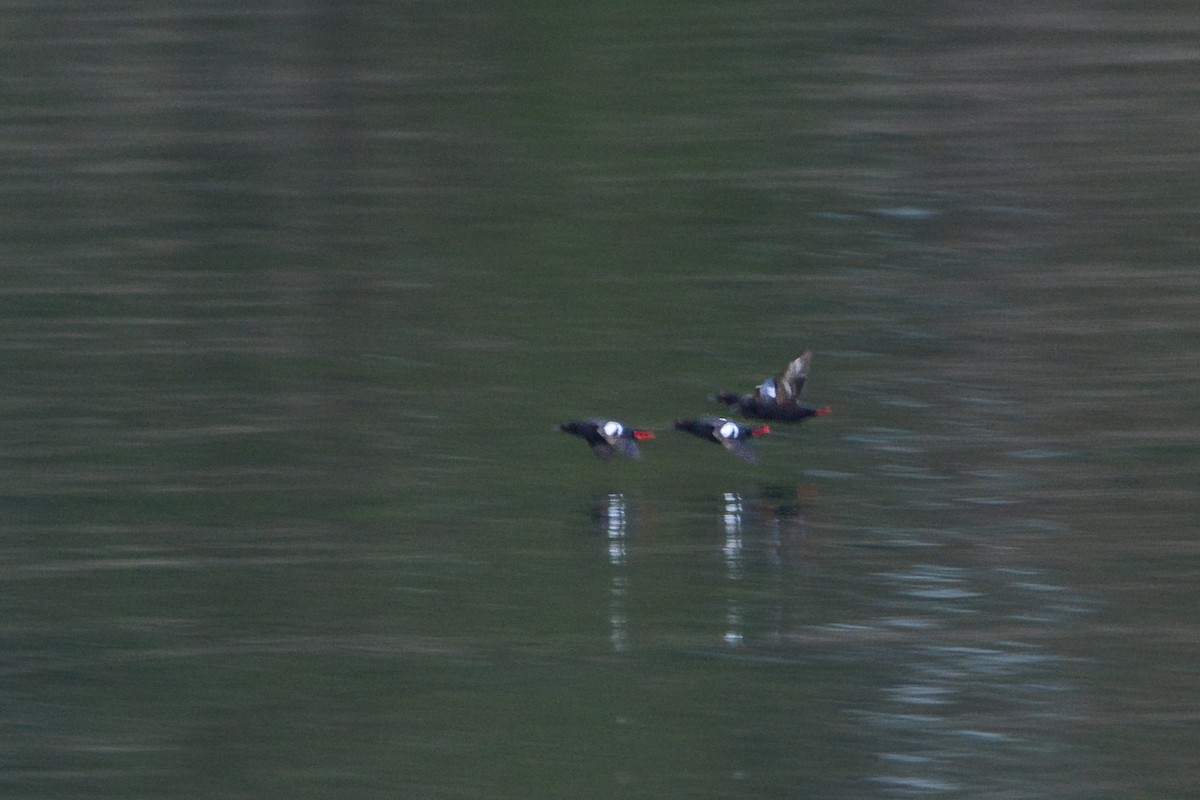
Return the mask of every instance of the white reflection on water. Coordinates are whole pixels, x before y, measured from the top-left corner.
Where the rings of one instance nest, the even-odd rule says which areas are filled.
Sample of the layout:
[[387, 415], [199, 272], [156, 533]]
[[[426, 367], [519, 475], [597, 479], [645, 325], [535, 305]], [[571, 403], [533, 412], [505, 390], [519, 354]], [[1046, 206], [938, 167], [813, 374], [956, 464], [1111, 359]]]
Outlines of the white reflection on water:
[[[723, 497], [724, 504], [722, 517], [724, 537], [722, 550], [727, 579], [732, 585], [741, 579], [743, 571], [743, 503], [740, 493], [726, 492]], [[744, 613], [735, 589], [731, 587], [726, 607], [726, 628], [723, 638], [726, 645], [739, 646], [744, 641]]]
[[897, 795], [910, 796], [965, 790], [964, 779], [989, 783], [973, 787], [986, 791], [1022, 793], [1030, 788], [1026, 778], [1044, 768], [1050, 771], [1065, 754], [1065, 747], [1048, 736], [1044, 721], [1068, 712], [1073, 692], [1054, 677], [1059, 660], [1034, 646], [1016, 642], [1000, 642], [994, 647], [966, 646], [933, 646], [906, 648], [910, 661], [903, 670], [909, 678], [884, 690], [883, 707], [866, 715], [880, 738], [880, 772], [870, 780]]
[[[1059, 599], [1066, 590], [1040, 579], [1048, 576], [1037, 570], [1004, 568], [985, 570], [918, 562], [905, 569], [878, 574], [890, 590], [879, 598], [892, 610], [903, 609], [903, 615], [884, 622], [892, 627], [900, 619], [913, 635], [899, 640], [893, 653], [895, 681], [880, 687], [879, 703], [863, 711], [877, 739], [878, 773], [869, 779], [891, 796], [922, 796], [969, 791], [1029, 793], [1028, 778], [1040, 770], [1051, 776], [1070, 771], [1060, 763], [1069, 755], [1066, 744], [1051, 734], [1049, 721], [1079, 716], [1077, 688], [1064, 677], [1064, 658], [1050, 650], [1040, 626], [1001, 628], [989, 636], [987, 628], [1015, 620], [1065, 623]], [[1022, 632], [1040, 637], [1041, 641], [1022, 641]]]
[[628, 592], [627, 559], [627, 509], [625, 497], [620, 493], [610, 493], [607, 497], [604, 519], [608, 555], [613, 571], [611, 582], [611, 595], [609, 619], [610, 625], [610, 639], [615, 652], [625, 652], [629, 646], [626, 605]]
[[[802, 585], [791, 573], [806, 560], [807, 536], [806, 520], [792, 499], [753, 495], [730, 491], [721, 493], [711, 510], [720, 533], [720, 541], [710, 543], [715, 560], [704, 559], [712, 573], [703, 585], [712, 589], [714, 605], [701, 604], [689, 613], [701, 627], [713, 622], [720, 627], [720, 644], [733, 648], [778, 646], [797, 623], [794, 596]], [[633, 649], [631, 626], [638, 621], [630, 604], [631, 589], [630, 564], [631, 550], [636, 544], [632, 537], [640, 522], [625, 493], [611, 492], [599, 497], [593, 506], [593, 520], [603, 534], [608, 573], [609, 599], [607, 611], [607, 626], [612, 650], [624, 654]], [[704, 620], [702, 609], [719, 610], [720, 620]], [[653, 558], [665, 558], [664, 551], [653, 552]]]
[[[597, 499], [595, 521], [603, 531], [609, 590], [607, 621], [611, 652], [632, 656], [631, 626], [640, 622], [647, 630], [670, 626], [666, 640], [704, 653], [721, 649], [745, 665], [801, 665], [861, 658], [872, 662], [871, 688], [846, 710], [876, 761], [861, 776], [878, 796], [899, 797], [953, 795], [966, 792], [1030, 794], [1030, 776], [1039, 769], [1058, 781], [1070, 774], [1073, 752], [1055, 721], [1079, 719], [1084, 713], [1065, 658], [1054, 649], [1055, 630], [1069, 624], [1079, 610], [1068, 588], [1056, 584], [1047, 569], [1003, 564], [982, 565], [943, 548], [945, 531], [920, 529], [923, 548], [907, 547], [915, 531], [875, 530], [893, 546], [875, 569], [845, 583], [840, 575], [875, 552], [827, 549], [812, 553], [802, 488], [765, 486], [760, 492], [727, 491], [696, 502], [708, 512], [696, 518], [694, 532], [701, 547], [646, 549], [651, 563], [696, 558], [709, 572], [697, 574], [697, 588], [707, 596], [684, 614], [631, 606], [630, 561], [639, 519], [624, 493], [610, 492]], [[851, 604], [814, 605], [809, 598], [814, 580], [839, 592]], [[839, 565], [834, 579], [821, 571], [826, 563]], [[658, 651], [653, 646], [640, 656], [656, 659]]]

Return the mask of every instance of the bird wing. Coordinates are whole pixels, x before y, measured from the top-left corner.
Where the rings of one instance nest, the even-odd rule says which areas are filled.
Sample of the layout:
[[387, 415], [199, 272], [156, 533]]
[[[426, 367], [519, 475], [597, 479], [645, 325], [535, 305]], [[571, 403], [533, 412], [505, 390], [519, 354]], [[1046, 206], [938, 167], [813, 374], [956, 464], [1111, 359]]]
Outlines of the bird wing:
[[606, 437], [608, 443], [611, 447], [629, 458], [636, 460], [640, 459], [640, 451], [636, 443], [633, 438], [627, 435]]
[[755, 401], [761, 404], [766, 403], [775, 403], [778, 395], [776, 378], [768, 378], [757, 387], [751, 398]]
[[[613, 451], [618, 452], [634, 460], [640, 459], [640, 452], [633, 437], [630, 429], [623, 424], [612, 420], [606, 420], [597, 422], [596, 432], [602, 437], [609, 447], [609, 459]], [[611, 426], [612, 431], [608, 430]]]
[[614, 456], [614, 450], [607, 442], [596, 442], [592, 444], [592, 452], [601, 460], [607, 462], [612, 460]]
[[720, 437], [721, 444], [734, 455], [741, 460], [752, 465], [757, 464], [758, 459], [755, 452], [745, 439], [741, 438], [728, 438]]
[[802, 355], [790, 362], [775, 383], [777, 394], [776, 402], [785, 403], [798, 401], [803, 390], [813, 355], [811, 351], [807, 351]]

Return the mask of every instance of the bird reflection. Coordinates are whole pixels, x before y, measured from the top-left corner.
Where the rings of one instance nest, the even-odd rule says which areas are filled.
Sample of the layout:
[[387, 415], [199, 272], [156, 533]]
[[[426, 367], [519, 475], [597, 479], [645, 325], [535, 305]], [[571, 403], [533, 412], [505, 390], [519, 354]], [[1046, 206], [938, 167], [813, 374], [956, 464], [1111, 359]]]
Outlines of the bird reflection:
[[[735, 492], [725, 492], [723, 498], [723, 517], [724, 541], [722, 549], [727, 579], [733, 585], [742, 578], [743, 564], [743, 503], [741, 495]], [[728, 646], [739, 646], [743, 640], [744, 613], [736, 591], [731, 591], [726, 604], [726, 624], [723, 639]]]
[[609, 619], [610, 627], [610, 639], [615, 652], [625, 652], [629, 647], [626, 608], [628, 589], [628, 578], [626, 572], [628, 554], [627, 545], [627, 509], [625, 496], [620, 493], [608, 493], [604, 513], [604, 522], [608, 556], [612, 570]]
[[808, 542], [806, 517], [800, 507], [802, 493], [791, 487], [765, 487], [756, 495], [748, 496], [738, 492], [724, 492], [721, 501], [722, 559], [725, 573], [726, 597], [723, 641], [727, 646], [740, 647], [747, 641], [751, 624], [758, 635], [772, 641], [780, 640], [789, 622], [790, 599], [799, 585], [795, 579], [795, 570], [803, 563]]
[[[633, 647], [632, 627], [657, 628], [668, 618], [674, 626], [687, 619], [700, 630], [714, 623], [719, 624], [721, 647], [738, 648], [784, 640], [804, 605], [797, 600], [809, 584], [797, 577], [809, 562], [809, 543], [805, 494], [794, 487], [762, 487], [755, 491], [726, 491], [700, 504], [709, 508], [707, 516], [681, 518], [699, 520], [694, 547], [647, 550], [639, 568], [663, 598], [686, 597], [697, 591], [708, 594], [712, 602], [691, 603], [684, 612], [668, 604], [638, 611], [631, 604], [632, 579], [630, 568], [631, 549], [639, 544], [630, 525], [655, 526], [664, 518], [658, 514], [642, 519], [623, 492], [609, 492], [596, 497], [591, 511], [597, 532], [603, 532], [608, 578], [607, 628], [613, 652], [628, 653]], [[690, 560], [688, 583], [663, 593], [677, 574], [670, 560]], [[635, 620], [633, 614], [662, 614], [654, 619]], [[694, 572], [697, 563], [707, 565], [706, 572]], [[719, 620], [702, 618], [715, 612], [720, 614]]]

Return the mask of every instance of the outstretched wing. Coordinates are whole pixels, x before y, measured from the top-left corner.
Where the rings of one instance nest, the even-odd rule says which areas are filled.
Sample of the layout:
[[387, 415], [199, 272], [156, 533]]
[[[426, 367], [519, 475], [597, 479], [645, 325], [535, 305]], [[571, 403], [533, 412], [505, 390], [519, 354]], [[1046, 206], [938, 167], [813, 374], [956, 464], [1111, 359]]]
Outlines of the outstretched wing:
[[607, 443], [599, 440], [591, 445], [592, 452], [601, 460], [607, 462], [611, 461], [614, 456], [614, 449]]
[[640, 459], [640, 451], [636, 443], [633, 438], [627, 435], [606, 437], [609, 445], [629, 458], [636, 460]]
[[744, 438], [727, 438], [721, 437], [720, 441], [723, 446], [739, 459], [749, 464], [753, 465], [757, 464], [758, 460], [756, 453]]
[[775, 388], [777, 393], [776, 402], [783, 403], [790, 403], [797, 402], [803, 390], [813, 355], [811, 351], [806, 352], [788, 364], [784, 371], [775, 382]]

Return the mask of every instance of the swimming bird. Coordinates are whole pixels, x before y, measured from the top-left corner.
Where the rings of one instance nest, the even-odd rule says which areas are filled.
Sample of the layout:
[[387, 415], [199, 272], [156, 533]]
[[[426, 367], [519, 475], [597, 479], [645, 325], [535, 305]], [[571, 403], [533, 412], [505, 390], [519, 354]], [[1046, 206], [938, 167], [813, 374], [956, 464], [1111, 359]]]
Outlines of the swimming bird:
[[731, 393], [720, 393], [715, 396], [716, 400], [728, 406], [731, 411], [746, 418], [785, 422], [801, 422], [812, 417], [826, 416], [832, 412], [830, 407], [813, 408], [801, 404], [800, 399], [808, 374], [813, 355], [811, 351], [807, 351], [789, 363], [779, 377], [767, 379], [752, 392], [742, 395]]
[[711, 442], [720, 444], [741, 460], [750, 464], [756, 464], [758, 459], [756, 454], [749, 444], [750, 439], [770, 434], [769, 426], [753, 427], [745, 426], [725, 418], [701, 418], [699, 419], [675, 422], [675, 428]]
[[605, 462], [613, 460], [614, 452], [618, 452], [634, 460], [640, 459], [641, 454], [636, 442], [655, 439], [655, 434], [651, 431], [632, 428], [615, 420], [607, 419], [591, 419], [584, 421], [571, 421], [559, 425], [561, 431], [583, 438], [589, 445], [596, 456]]

